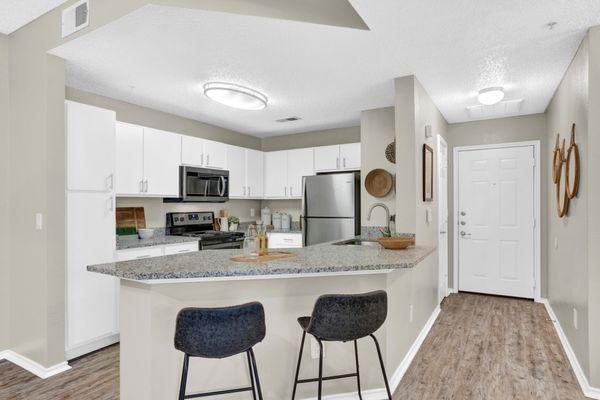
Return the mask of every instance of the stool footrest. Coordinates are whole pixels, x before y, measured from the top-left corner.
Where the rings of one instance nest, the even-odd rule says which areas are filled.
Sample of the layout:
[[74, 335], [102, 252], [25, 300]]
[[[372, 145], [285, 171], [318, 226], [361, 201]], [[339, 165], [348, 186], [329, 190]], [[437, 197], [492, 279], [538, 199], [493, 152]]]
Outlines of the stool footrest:
[[[357, 373], [354, 373], [350, 374], [345, 374], [332, 376], [324, 377], [322, 379], [323, 381], [339, 379], [355, 377], [357, 376]], [[319, 381], [319, 378], [314, 378], [310, 379], [302, 379], [298, 380], [298, 383], [306, 383], [315, 382]]]
[[185, 395], [184, 398], [187, 399], [198, 398], [219, 395], [230, 394], [248, 391], [252, 391], [254, 389], [251, 387], [247, 387], [243, 388], [231, 389], [226, 390], [204, 393]]

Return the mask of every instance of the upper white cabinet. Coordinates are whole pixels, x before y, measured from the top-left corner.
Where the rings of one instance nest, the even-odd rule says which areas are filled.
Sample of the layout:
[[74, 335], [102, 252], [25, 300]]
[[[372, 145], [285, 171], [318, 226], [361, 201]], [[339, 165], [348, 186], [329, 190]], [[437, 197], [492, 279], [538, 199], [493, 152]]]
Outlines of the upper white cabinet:
[[136, 196], [179, 197], [179, 169], [181, 158], [181, 137], [173, 133], [117, 122], [116, 171], [116, 191], [118, 196]]
[[143, 180], [144, 176], [143, 163], [144, 128], [140, 126], [118, 122], [116, 124], [116, 191], [117, 195], [123, 195], [138, 196], [143, 193]]
[[344, 169], [354, 169], [352, 170], [360, 169], [361, 165], [361, 143], [352, 143], [350, 144], [346, 144], [340, 145], [340, 150], [341, 168]]
[[99, 108], [70, 101], [66, 101], [67, 163], [67, 190], [95, 191], [108, 192], [113, 191], [115, 174], [115, 129], [116, 115], [114, 111]]
[[263, 194], [263, 153], [257, 150], [247, 149], [235, 146], [228, 146], [227, 152], [229, 175], [229, 194], [230, 198], [262, 198]]
[[264, 197], [269, 198], [283, 198], [288, 197], [287, 174], [287, 152], [285, 151], [264, 152]]
[[246, 176], [247, 196], [250, 198], [262, 198], [264, 195], [264, 173], [263, 175], [264, 165], [263, 152], [251, 149], [246, 149]]
[[314, 150], [311, 148], [306, 148], [287, 151], [287, 174], [288, 196], [292, 198], [302, 198], [302, 185], [304, 176], [311, 176], [315, 174], [314, 165]]
[[148, 128], [144, 128], [144, 145], [143, 149], [144, 153], [144, 193], [149, 196], [166, 197], [179, 197], [179, 170], [181, 155], [180, 136], [173, 133]]
[[264, 167], [264, 182], [265, 188], [264, 193], [264, 197], [269, 198], [301, 198], [302, 194], [302, 177], [314, 175], [314, 153], [312, 148], [306, 149], [300, 149], [284, 151], [266, 152], [264, 158], [265, 162]]
[[226, 144], [198, 138], [182, 135], [181, 138], [181, 163], [185, 165], [208, 168], [221, 169], [227, 169], [228, 167], [227, 159], [228, 147]]
[[350, 144], [317, 147], [314, 149], [315, 153], [315, 171], [318, 172], [330, 171], [353, 170], [360, 169], [361, 163], [361, 143], [352, 143]]

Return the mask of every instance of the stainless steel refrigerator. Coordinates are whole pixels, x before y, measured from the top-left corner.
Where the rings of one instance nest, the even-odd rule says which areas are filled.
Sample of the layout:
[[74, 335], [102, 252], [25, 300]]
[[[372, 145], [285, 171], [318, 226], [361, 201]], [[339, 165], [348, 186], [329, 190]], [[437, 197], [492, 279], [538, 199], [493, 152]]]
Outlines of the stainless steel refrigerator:
[[332, 241], [352, 238], [360, 234], [361, 223], [360, 218], [360, 172], [340, 173], [303, 177], [303, 244], [307, 246]]

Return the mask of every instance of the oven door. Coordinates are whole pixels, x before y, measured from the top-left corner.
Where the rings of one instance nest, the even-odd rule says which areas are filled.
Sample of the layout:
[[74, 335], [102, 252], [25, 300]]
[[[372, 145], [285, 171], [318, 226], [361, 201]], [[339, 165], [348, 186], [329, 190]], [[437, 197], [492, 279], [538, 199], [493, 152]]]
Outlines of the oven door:
[[181, 167], [181, 182], [182, 200], [188, 202], [225, 202], [229, 200], [229, 171], [205, 169], [189, 167]]

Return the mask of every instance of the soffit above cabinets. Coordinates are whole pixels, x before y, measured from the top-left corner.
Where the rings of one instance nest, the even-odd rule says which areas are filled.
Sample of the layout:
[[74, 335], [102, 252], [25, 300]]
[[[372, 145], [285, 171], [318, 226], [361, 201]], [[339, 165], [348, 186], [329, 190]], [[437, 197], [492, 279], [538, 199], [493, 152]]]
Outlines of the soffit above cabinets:
[[[449, 123], [473, 120], [466, 108], [478, 105], [477, 92], [484, 87], [503, 86], [507, 100], [524, 99], [517, 115], [543, 113], [589, 26], [600, 24], [600, 2], [592, 0], [550, 1], [500, 0], [496, 1], [454, 0], [435, 2], [416, 0], [351, 0], [352, 6], [370, 29], [358, 29], [218, 12], [149, 5], [53, 50], [53, 54], [66, 58], [68, 86], [261, 137], [359, 125], [361, 111], [394, 105], [394, 77], [415, 74]], [[263, 111], [244, 111], [232, 109], [213, 102], [204, 95], [201, 85], [210, 81], [225, 81], [250, 87], [264, 93], [269, 99], [269, 106]], [[297, 115], [303, 119], [282, 125], [276, 120]], [[551, 29], [546, 25], [550, 21], [559, 22]]]

